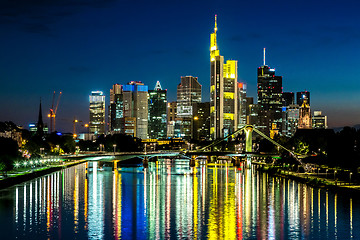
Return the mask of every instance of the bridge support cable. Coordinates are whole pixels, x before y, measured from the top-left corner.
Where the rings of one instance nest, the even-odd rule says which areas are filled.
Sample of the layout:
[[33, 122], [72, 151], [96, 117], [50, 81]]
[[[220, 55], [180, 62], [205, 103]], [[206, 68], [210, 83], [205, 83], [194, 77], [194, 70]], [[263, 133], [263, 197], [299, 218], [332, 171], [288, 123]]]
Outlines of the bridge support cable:
[[254, 128], [253, 130], [261, 136], [263, 137], [275, 145], [283, 149], [291, 154], [304, 168], [305, 170], [305, 167], [303, 163], [300, 159], [297, 158], [296, 153], [285, 147], [275, 141], [269, 137], [265, 134], [258, 130], [259, 129]]
[[241, 127], [233, 133], [228, 135], [227, 137], [220, 139], [219, 139], [216, 141], [215, 141], [207, 146], [204, 147], [198, 150], [203, 151], [204, 151], [208, 148], [213, 147], [211, 146], [215, 146], [217, 145], [223, 141], [224, 141], [229, 138], [233, 136], [243, 130], [248, 126], [251, 126], [249, 125], [245, 125]]

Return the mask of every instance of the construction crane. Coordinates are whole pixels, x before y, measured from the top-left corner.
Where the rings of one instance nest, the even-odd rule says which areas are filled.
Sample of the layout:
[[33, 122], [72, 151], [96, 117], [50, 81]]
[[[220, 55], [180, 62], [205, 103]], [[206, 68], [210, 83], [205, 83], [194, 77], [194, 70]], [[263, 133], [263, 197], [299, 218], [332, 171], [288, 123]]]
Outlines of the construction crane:
[[56, 127], [55, 129], [56, 123], [56, 115], [60, 100], [62, 93], [61, 91], [59, 94], [56, 102], [55, 109], [54, 106], [56, 92], [54, 90], [52, 101], [52, 105], [50, 109], [50, 112], [48, 116], [50, 119], [50, 132], [56, 131]]

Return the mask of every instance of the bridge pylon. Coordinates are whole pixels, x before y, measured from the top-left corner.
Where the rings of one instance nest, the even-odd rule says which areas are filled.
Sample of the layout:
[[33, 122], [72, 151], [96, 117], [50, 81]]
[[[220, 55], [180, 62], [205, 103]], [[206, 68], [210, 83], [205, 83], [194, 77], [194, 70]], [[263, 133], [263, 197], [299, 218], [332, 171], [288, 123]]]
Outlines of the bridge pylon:
[[148, 158], [146, 155], [143, 160], [143, 167], [146, 168], [148, 167]]
[[246, 142], [245, 152], [253, 152], [252, 145], [252, 136], [253, 126], [249, 125], [248, 125], [244, 128], [245, 135], [247, 136], [245, 136]]

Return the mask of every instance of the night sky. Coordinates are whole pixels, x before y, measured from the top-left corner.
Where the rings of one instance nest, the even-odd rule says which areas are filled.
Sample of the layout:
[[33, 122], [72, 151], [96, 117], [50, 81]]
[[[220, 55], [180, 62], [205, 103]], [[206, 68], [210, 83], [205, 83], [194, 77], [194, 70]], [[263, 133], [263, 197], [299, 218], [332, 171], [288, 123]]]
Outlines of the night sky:
[[6, 0], [0, 2], [0, 80], [0, 121], [12, 121], [25, 127], [30, 123], [37, 121], [39, 101], [42, 97], [44, 120], [49, 122], [46, 116], [50, 107], [53, 91], [63, 92], [57, 115], [57, 131], [71, 131], [73, 117], [88, 123], [89, 115], [88, 96], [92, 90], [104, 91], [108, 105], [110, 89], [114, 83], [125, 84], [130, 81], [141, 81], [153, 89], [157, 80], [168, 90], [168, 101], [176, 101], [176, 87], [180, 82], [180, 77], [188, 75], [196, 76], [203, 87], [203, 101], [209, 101], [210, 64], [209, 57], [210, 36], [214, 27], [214, 15], [218, 14], [218, 46], [224, 58], [238, 60], [238, 79], [248, 85], [247, 95], [256, 98], [257, 68], [262, 65], [262, 48], [267, 48], [266, 64], [276, 69], [276, 75], [283, 75], [283, 90], [295, 92], [306, 90], [311, 92], [311, 110], [322, 110], [328, 117], [329, 128], [360, 123], [360, 83], [358, 74], [360, 65], [360, 18], [358, 1], [232, 1], [206, 1], [170, 0], [166, 1], [108, 0]]

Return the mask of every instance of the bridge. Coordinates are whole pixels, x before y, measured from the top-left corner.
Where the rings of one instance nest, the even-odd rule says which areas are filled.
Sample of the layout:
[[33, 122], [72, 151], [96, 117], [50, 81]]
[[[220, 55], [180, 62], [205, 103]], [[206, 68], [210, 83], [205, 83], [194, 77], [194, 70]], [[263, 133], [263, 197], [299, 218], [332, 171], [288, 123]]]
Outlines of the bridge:
[[[219, 156], [226, 156], [230, 158], [235, 166], [239, 166], [241, 161], [245, 159], [247, 162], [251, 161], [251, 156], [259, 156], [259, 154], [253, 152], [252, 135], [253, 131], [258, 134], [278, 147], [283, 149], [288, 152], [305, 168], [305, 167], [301, 160], [305, 156], [297, 153], [281, 145], [257, 129], [252, 125], [244, 125], [236, 131], [221, 139], [216, 140], [212, 143], [195, 151], [187, 151], [183, 152], [169, 151], [143, 152], [110, 153], [102, 152], [96, 152], [65, 156], [66, 159], [84, 159], [92, 161], [114, 162], [116, 163], [135, 158], [142, 158], [143, 167], [147, 167], [149, 161], [157, 161], [159, 157], [162, 158], [188, 158], [190, 161], [190, 167], [195, 166], [195, 161], [205, 156], [209, 163], [217, 161]], [[227, 151], [214, 151], [215, 146], [232, 137], [234, 137], [242, 131], [245, 133], [245, 152]]]

